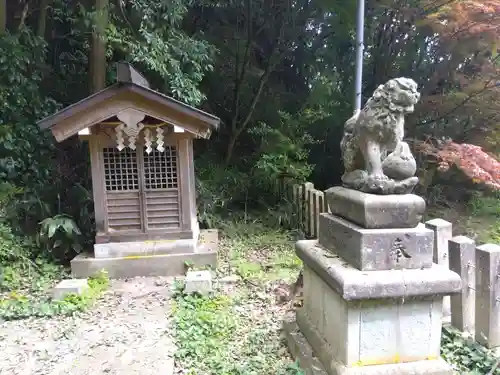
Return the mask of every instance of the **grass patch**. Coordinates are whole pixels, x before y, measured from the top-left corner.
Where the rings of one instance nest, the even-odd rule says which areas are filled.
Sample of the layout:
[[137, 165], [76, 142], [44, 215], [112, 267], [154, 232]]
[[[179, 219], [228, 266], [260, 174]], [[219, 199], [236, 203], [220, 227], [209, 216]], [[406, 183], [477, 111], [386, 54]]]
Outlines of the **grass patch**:
[[180, 294], [176, 297], [173, 315], [176, 332], [175, 337], [177, 346], [176, 357], [176, 366], [182, 369], [180, 373], [188, 375], [258, 375], [262, 374], [285, 375], [303, 375], [301, 371], [288, 357], [286, 350], [281, 344], [277, 327], [271, 324], [250, 305], [251, 296], [247, 295], [241, 298], [218, 295], [207, 297], [195, 295], [188, 296]]
[[63, 300], [52, 300], [46, 291], [43, 293], [37, 293], [33, 290], [28, 290], [23, 293], [16, 291], [12, 291], [4, 294], [0, 301], [0, 319], [9, 320], [23, 319], [33, 317], [49, 317], [57, 315], [69, 315], [79, 311], [84, 311], [92, 305], [101, 295], [103, 291], [107, 289], [109, 282], [108, 276], [105, 272], [101, 272], [88, 279], [89, 288], [80, 295], [72, 293], [68, 294]]
[[176, 355], [176, 365], [178, 373], [188, 375], [304, 375], [290, 357], [287, 348], [280, 335], [283, 319], [289, 311], [288, 307], [279, 304], [274, 291], [276, 286], [287, 280], [295, 280], [301, 267], [300, 261], [296, 258], [292, 242], [286, 233], [270, 230], [257, 223], [233, 224], [223, 226], [223, 237], [219, 249], [219, 267], [217, 271], [219, 276], [239, 274], [242, 280], [237, 286], [223, 285], [211, 296], [185, 295], [179, 292], [175, 298], [175, 306], [172, 313], [175, 329], [175, 338], [178, 349]]
[[102, 272], [88, 279], [89, 289], [81, 295], [71, 294], [67, 295], [65, 299], [60, 301], [52, 301], [51, 296], [53, 287], [60, 280], [69, 277], [67, 269], [60, 265], [53, 264], [49, 260], [39, 257], [33, 260], [38, 252], [35, 246], [28, 239], [15, 236], [8, 225], [0, 221], [0, 320], [12, 320], [33, 317], [48, 317], [63, 314], [67, 315], [78, 311], [82, 311], [89, 307], [102, 293], [108, 286], [109, 280], [106, 274]]
[[224, 236], [220, 245], [219, 255], [221, 259], [221, 264], [218, 271], [224, 274], [238, 274], [242, 279], [262, 283], [280, 280], [285, 282], [289, 282], [296, 278], [302, 266], [301, 262], [295, 254], [293, 238], [286, 231], [271, 230], [258, 223], [243, 224], [224, 225]]

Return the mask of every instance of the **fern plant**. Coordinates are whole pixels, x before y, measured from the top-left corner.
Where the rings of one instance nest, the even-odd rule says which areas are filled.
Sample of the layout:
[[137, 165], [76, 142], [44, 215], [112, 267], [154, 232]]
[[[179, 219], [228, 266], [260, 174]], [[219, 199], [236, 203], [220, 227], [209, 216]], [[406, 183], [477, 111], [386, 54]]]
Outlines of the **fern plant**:
[[37, 239], [37, 244], [44, 247], [53, 256], [57, 258], [66, 257], [70, 252], [79, 253], [82, 251], [82, 247], [79, 241], [80, 239], [81, 232], [73, 218], [66, 214], [58, 214], [54, 216], [44, 219], [40, 224], [40, 230]]

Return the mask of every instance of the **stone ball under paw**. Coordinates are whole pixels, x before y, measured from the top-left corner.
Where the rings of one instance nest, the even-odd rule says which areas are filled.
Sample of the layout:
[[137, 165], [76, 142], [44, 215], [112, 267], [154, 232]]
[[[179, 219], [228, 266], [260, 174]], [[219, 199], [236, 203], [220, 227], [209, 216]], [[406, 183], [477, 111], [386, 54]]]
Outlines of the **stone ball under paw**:
[[416, 161], [413, 156], [408, 145], [405, 142], [401, 142], [398, 146], [395, 151], [388, 155], [384, 160], [382, 164], [383, 171], [385, 175], [393, 179], [400, 181], [414, 176], [417, 168]]

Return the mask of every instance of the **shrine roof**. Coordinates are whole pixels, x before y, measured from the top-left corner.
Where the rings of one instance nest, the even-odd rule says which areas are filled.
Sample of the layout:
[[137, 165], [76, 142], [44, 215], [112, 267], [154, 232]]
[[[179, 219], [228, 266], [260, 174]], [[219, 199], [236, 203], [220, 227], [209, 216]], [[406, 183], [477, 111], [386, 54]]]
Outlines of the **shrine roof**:
[[149, 88], [148, 82], [128, 64], [118, 64], [118, 82], [65, 108], [58, 112], [39, 121], [38, 124], [41, 129], [50, 129], [58, 142], [62, 141], [76, 134], [83, 129], [91, 127], [110, 118], [127, 109], [134, 109], [142, 112], [146, 115], [157, 119], [171, 125], [180, 127], [197, 136], [204, 138], [209, 138], [212, 131], [218, 128], [220, 121], [217, 117]]

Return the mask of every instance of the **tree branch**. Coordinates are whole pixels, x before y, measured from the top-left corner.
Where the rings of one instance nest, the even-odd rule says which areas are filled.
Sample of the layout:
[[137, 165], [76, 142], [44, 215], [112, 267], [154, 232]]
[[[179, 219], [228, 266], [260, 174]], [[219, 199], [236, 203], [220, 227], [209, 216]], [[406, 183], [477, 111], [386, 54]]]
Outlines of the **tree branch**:
[[23, 9], [21, 13], [19, 23], [17, 29], [19, 31], [21, 31], [25, 25], [26, 19], [28, 15], [29, 7], [29, 0], [27, 0], [24, 4]]
[[437, 117], [433, 119], [416, 124], [415, 126], [418, 127], [431, 124], [440, 121], [453, 114], [457, 110], [466, 104], [475, 97], [481, 94], [491, 88], [497, 87], [499, 84], [490, 85], [491, 82], [497, 78], [492, 76], [486, 83], [483, 88], [473, 93], [472, 93], [449, 111], [444, 114]]

